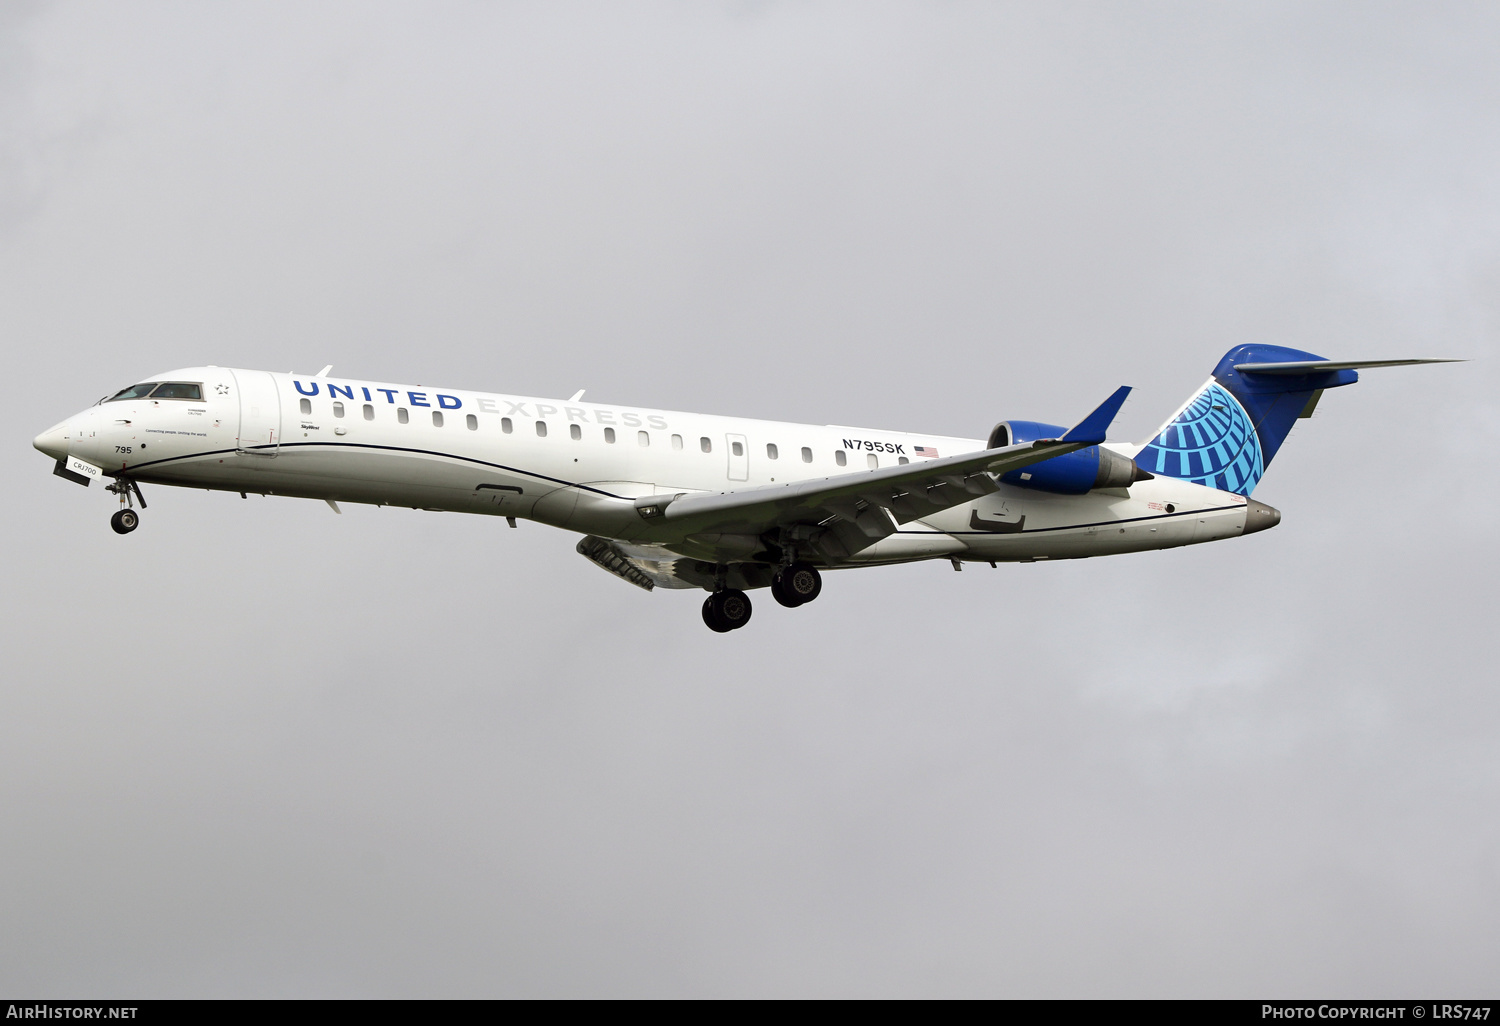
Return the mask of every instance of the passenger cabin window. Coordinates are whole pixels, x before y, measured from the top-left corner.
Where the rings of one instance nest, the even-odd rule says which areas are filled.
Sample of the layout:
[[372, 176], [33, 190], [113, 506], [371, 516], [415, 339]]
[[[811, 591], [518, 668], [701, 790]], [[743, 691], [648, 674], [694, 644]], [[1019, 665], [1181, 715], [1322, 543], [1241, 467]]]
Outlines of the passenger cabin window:
[[867, 456], [867, 467], [870, 469], [876, 469], [878, 466], [878, 459], [877, 455], [873, 453], [869, 453]]
[[344, 405], [340, 402], [334, 402], [332, 405], [333, 414], [335, 418], [344, 418]]
[[712, 443], [710, 438], [706, 437], [700, 437], [700, 448], [703, 453], [712, 453]]
[[808, 447], [802, 447], [800, 451], [802, 462], [807, 463], [811, 463], [813, 458], [812, 450]]
[[535, 424], [536, 433], [538, 437], [547, 437], [547, 426], [545, 421], [537, 420]]
[[683, 447], [683, 440], [681, 435], [677, 434], [673, 434], [671, 437], [671, 446], [673, 450], [681, 450]]
[[397, 419], [399, 424], [405, 424], [409, 422], [409, 413], [407, 409], [398, 407], [397, 412]]
[[777, 445], [773, 443], [768, 443], [766, 447], [766, 451], [768, 459], [775, 460], [779, 458], [779, 451]]
[[433, 426], [440, 428], [444, 426], [444, 416], [442, 412], [438, 411], [433, 411], [431, 415]]
[[311, 416], [311, 405], [310, 400], [306, 398], [301, 398], [299, 404], [300, 411], [303, 416]]
[[580, 425], [576, 424], [570, 424], [570, 437], [574, 440], [581, 440], [582, 434]]
[[478, 426], [477, 416], [473, 414], [468, 414], [466, 417], [466, 426], [468, 430], [475, 431], [477, 430]]
[[909, 460], [906, 456], [898, 457], [898, 465], [905, 465], [909, 464]]
[[614, 444], [616, 440], [616, 435], [613, 427], [606, 427], [603, 432], [606, 443], [610, 444]]
[[650, 437], [648, 432], [644, 430], [638, 431], [638, 445], [642, 447], [648, 447], [650, 444]]
[[739, 441], [735, 441], [730, 444], [733, 456], [743, 456], [745, 452], [743, 443]]
[[363, 418], [367, 421], [373, 421], [375, 416], [373, 405], [369, 404], [363, 404]]
[[509, 434], [513, 432], [513, 423], [510, 417], [504, 417], [501, 421], [502, 433]]
[[842, 450], [835, 450], [835, 461], [838, 466], [845, 466], [847, 463], [846, 451]]

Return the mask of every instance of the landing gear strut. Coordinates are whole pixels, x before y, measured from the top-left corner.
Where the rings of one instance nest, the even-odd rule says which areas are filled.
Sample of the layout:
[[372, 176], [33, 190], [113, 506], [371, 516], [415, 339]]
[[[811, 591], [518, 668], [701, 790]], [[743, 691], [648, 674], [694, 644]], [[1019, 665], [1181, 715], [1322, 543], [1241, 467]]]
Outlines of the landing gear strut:
[[702, 613], [705, 624], [712, 630], [722, 633], [740, 628], [749, 622], [752, 612], [751, 600], [744, 592], [734, 589], [726, 589], [714, 593], [707, 598], [703, 604]]
[[772, 581], [771, 590], [777, 602], [788, 608], [793, 608], [814, 600], [820, 593], [822, 584], [820, 572], [808, 562], [795, 562], [776, 571]]
[[132, 496], [139, 501], [141, 508], [145, 509], [147, 505], [136, 483], [128, 478], [120, 478], [107, 486], [107, 490], [120, 496], [121, 508], [111, 517], [110, 526], [118, 534], [128, 534], [139, 526], [139, 516], [133, 508]]

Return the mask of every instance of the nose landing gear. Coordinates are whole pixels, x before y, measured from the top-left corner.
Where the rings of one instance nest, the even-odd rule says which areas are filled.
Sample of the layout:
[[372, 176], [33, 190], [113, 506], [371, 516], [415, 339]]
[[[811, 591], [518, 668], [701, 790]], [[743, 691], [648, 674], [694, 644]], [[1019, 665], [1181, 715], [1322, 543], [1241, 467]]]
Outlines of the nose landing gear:
[[126, 534], [136, 529], [139, 523], [139, 515], [132, 509], [126, 508], [118, 510], [111, 518], [110, 526], [118, 534]]
[[136, 483], [128, 478], [120, 478], [107, 486], [107, 490], [118, 495], [122, 506], [111, 518], [110, 525], [115, 532], [122, 535], [130, 533], [139, 526], [139, 515], [133, 508], [132, 496], [139, 501], [141, 509], [145, 509], [147, 505]]

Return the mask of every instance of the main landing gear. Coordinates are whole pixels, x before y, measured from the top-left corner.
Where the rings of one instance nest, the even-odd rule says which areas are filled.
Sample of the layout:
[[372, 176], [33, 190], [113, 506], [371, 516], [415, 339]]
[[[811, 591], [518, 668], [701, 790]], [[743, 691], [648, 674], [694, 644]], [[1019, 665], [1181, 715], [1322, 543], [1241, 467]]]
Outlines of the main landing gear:
[[771, 590], [777, 602], [786, 607], [793, 608], [814, 600], [820, 593], [822, 585], [820, 572], [814, 567], [806, 562], [795, 562], [778, 570], [773, 577]]
[[[816, 568], [806, 562], [795, 562], [776, 571], [772, 579], [771, 591], [777, 602], [786, 607], [793, 608], [814, 600], [821, 592], [821, 575]], [[742, 591], [723, 587], [719, 579], [720, 588], [708, 597], [703, 604], [702, 613], [705, 624], [715, 632], [724, 633], [743, 627], [749, 622], [752, 611], [751, 599]]]
[[701, 610], [705, 624], [716, 632], [724, 633], [744, 626], [749, 622], [752, 612], [752, 607], [749, 597], [742, 591], [734, 589], [726, 589], [713, 593], [705, 601]]
[[139, 501], [141, 509], [145, 509], [147, 504], [136, 483], [131, 479], [121, 478], [107, 486], [107, 490], [120, 496], [121, 508], [111, 517], [110, 526], [118, 534], [124, 535], [134, 531], [139, 524], [140, 518], [138, 513], [133, 509], [132, 496]]

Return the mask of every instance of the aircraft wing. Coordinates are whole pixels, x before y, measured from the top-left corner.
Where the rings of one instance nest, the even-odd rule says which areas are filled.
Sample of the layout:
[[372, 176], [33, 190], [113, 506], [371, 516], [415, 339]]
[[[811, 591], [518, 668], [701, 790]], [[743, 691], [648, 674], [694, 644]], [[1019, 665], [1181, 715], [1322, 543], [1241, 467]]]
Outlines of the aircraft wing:
[[847, 553], [858, 551], [895, 532], [897, 526], [973, 500], [998, 489], [998, 475], [1100, 443], [1131, 388], [1122, 387], [1085, 419], [1058, 439], [1047, 439], [974, 453], [781, 485], [765, 485], [714, 494], [652, 497], [635, 502], [643, 519], [672, 529], [675, 536], [760, 535], [777, 528], [823, 527], [835, 536]]

